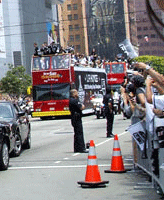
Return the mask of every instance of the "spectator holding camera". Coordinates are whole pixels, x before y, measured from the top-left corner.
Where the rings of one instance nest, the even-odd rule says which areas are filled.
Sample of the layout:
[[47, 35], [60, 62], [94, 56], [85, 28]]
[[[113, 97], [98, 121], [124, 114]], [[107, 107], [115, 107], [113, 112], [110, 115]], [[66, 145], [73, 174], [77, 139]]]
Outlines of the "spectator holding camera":
[[[135, 65], [135, 66], [140, 69], [142, 69], [147, 72], [147, 73], [149, 76], [146, 81], [146, 94], [147, 102], [154, 105], [154, 107], [153, 111], [155, 115], [161, 118], [164, 118], [164, 84], [164, 76], [156, 71], [148, 65], [147, 65], [144, 63], [140, 62]], [[154, 95], [152, 89], [152, 87], [156, 88], [157, 92], [158, 90], [159, 95]], [[157, 105], [161, 105], [160, 106], [156, 106], [156, 104], [157, 102]]]
[[143, 76], [134, 74], [131, 79], [126, 85], [126, 87], [125, 89], [121, 88], [121, 93], [123, 98], [124, 104], [124, 110], [127, 116], [130, 117], [131, 117], [131, 124], [134, 124], [138, 122], [144, 118], [145, 114], [145, 91], [144, 84], [145, 80], [144, 80]]

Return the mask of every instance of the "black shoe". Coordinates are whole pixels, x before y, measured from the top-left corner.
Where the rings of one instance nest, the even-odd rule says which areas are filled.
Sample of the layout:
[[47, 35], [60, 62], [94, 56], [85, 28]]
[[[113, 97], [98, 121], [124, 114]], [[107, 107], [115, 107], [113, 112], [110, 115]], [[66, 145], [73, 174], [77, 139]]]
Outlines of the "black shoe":
[[81, 151], [74, 151], [74, 153], [88, 153], [89, 151], [85, 149]]
[[86, 150], [82, 150], [84, 151], [80, 151], [80, 153], [88, 153], [90, 151]]
[[109, 138], [115, 137], [113, 136], [115, 135], [111, 134], [106, 137]]

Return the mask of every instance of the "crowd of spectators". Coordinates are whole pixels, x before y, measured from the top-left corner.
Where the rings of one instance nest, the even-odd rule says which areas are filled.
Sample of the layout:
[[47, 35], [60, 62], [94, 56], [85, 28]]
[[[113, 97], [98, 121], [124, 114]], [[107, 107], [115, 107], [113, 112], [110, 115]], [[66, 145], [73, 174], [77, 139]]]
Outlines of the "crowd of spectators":
[[131, 119], [131, 124], [133, 125], [141, 121], [145, 121], [145, 129], [147, 134], [149, 134], [149, 138], [151, 138], [152, 157], [150, 158], [154, 159], [154, 173], [159, 176], [158, 155], [158, 148], [164, 148], [164, 118], [164, 103], [164, 76], [145, 63], [140, 62], [132, 65], [132, 68], [121, 87], [122, 107], [123, 112], [126, 117]]

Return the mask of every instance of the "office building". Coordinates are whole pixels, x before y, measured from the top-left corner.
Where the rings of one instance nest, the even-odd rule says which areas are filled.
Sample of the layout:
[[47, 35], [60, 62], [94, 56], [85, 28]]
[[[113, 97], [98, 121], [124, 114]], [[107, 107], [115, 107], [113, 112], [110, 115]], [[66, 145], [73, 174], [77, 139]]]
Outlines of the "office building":
[[[65, 47], [69, 45], [74, 45], [75, 49], [75, 53], [90, 54], [93, 48], [95, 48], [98, 55], [100, 55], [102, 59], [105, 58], [105, 59], [114, 60], [116, 55], [122, 52], [118, 44], [126, 39], [132, 39], [133, 45], [137, 47], [136, 32], [135, 20], [132, 19], [134, 14], [129, 17], [129, 10], [133, 11], [135, 5], [128, 5], [128, 0], [113, 0], [115, 1], [107, 0], [96, 1], [86, 0], [67, 0], [62, 4], [58, 5], [59, 23], [61, 46]], [[134, 0], [130, 0], [130, 4], [134, 4]], [[130, 20], [133, 20], [133, 23], [130, 27]], [[130, 33], [132, 29], [133, 33]]]
[[[139, 55], [149, 55], [160, 56], [164, 56], [164, 42], [160, 37], [154, 28], [153, 25], [150, 20], [148, 14], [146, 7], [145, 1], [141, 0], [136, 0], [136, 9], [137, 31], [139, 46]], [[151, 0], [150, 2], [152, 8], [158, 17], [158, 18], [164, 22], [164, 17], [163, 19], [164, 13], [161, 8], [160, 8], [156, 2], [156, 0]], [[154, 21], [160, 33], [164, 35], [164, 30], [162, 26], [156, 21]]]
[[[0, 79], [3, 77], [8, 69], [8, 64], [12, 64], [16, 66], [21, 65], [25, 67], [28, 74], [30, 74], [31, 70], [31, 57], [34, 50], [33, 43], [37, 42], [39, 46], [45, 41], [48, 42], [48, 30], [53, 29], [53, 37], [58, 36], [58, 28], [56, 7], [55, 3], [57, 2], [54, 0], [30, 0], [22, 1], [16, 0], [12, 1], [6, 0], [0, 0], [0, 71], [1, 69]], [[58, 39], [54, 39], [57, 41]]]

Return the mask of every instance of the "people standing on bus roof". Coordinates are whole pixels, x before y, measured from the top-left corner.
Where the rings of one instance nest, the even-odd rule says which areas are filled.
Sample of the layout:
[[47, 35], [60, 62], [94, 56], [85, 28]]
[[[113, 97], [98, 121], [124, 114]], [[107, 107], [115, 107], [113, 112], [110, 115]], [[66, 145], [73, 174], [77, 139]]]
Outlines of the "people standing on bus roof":
[[56, 47], [55, 42], [52, 42], [48, 47], [48, 53], [51, 54], [56, 54], [57, 50], [57, 45]]
[[92, 62], [93, 62], [94, 67], [96, 67], [97, 54], [95, 48], [93, 48], [91, 54], [90, 54]]
[[35, 41], [34, 46], [34, 56], [38, 56], [38, 53], [39, 49], [37, 43]]
[[71, 123], [74, 129], [74, 152], [77, 153], [77, 152], [82, 153], [86, 153], [88, 152], [85, 148], [84, 138], [83, 133], [82, 116], [82, 110], [86, 108], [85, 107], [82, 103], [80, 103], [78, 96], [78, 91], [76, 89], [72, 89], [70, 92], [70, 96], [69, 107], [71, 114]]
[[103, 102], [105, 106], [105, 114], [107, 122], [107, 137], [112, 137], [114, 136], [112, 132], [113, 126], [114, 117], [113, 106], [113, 96], [111, 91], [111, 87], [109, 86], [107, 86], [106, 91], [106, 95], [104, 95], [103, 100]]
[[61, 46], [60, 45], [59, 52], [59, 53], [63, 54], [61, 53], [66, 53], [65, 49]]

